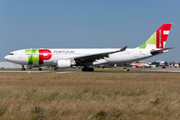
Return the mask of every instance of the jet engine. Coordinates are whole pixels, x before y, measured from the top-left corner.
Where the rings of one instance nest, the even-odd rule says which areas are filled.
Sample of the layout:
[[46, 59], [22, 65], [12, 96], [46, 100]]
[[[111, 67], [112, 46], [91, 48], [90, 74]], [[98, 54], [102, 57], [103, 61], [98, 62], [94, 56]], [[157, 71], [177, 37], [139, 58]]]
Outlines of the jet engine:
[[77, 64], [76, 63], [74, 60], [58, 60], [57, 63], [57, 67], [60, 68], [66, 68], [71, 67]]

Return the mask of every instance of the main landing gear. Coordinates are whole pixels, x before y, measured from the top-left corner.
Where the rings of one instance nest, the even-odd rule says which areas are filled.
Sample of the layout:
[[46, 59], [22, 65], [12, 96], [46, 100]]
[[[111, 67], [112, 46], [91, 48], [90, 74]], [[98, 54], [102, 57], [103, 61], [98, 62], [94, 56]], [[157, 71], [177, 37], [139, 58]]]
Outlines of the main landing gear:
[[89, 71], [93, 72], [94, 70], [94, 68], [85, 67], [81, 69], [83, 70], [81, 71]]
[[22, 69], [20, 70], [25, 71], [24, 65], [22, 65]]
[[57, 67], [55, 65], [54, 70], [57, 70]]

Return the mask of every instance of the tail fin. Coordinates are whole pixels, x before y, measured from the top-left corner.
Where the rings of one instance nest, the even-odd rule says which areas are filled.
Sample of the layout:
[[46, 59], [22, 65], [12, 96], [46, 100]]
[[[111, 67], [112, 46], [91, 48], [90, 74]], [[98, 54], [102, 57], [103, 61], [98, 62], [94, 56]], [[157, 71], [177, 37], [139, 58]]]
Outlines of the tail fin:
[[148, 47], [148, 48], [151, 47], [149, 48], [163, 49], [165, 46], [166, 41], [169, 34], [170, 30], [172, 24], [170, 23], [165, 23], [155, 32], [154, 33], [143, 45], [139, 46], [139, 49], [144, 49]]

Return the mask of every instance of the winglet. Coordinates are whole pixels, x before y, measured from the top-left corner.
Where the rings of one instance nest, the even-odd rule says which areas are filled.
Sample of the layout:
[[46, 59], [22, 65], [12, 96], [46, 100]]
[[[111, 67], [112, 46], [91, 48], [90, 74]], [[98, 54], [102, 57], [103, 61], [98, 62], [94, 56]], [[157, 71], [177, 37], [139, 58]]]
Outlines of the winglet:
[[119, 52], [121, 52], [126, 50], [127, 46], [125, 46], [118, 51]]

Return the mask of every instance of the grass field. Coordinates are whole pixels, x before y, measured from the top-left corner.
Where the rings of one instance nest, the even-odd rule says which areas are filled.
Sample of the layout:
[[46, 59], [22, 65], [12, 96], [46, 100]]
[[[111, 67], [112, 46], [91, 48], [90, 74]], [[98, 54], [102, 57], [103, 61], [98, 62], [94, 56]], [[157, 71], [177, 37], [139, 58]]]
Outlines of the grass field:
[[0, 119], [7, 120], [15, 119], [20, 120], [65, 120], [63, 119], [72, 120], [76, 119], [79, 120], [100, 120], [105, 119], [109, 120], [124, 119], [142, 119], [146, 120], [149, 119], [153, 120], [155, 119], [159, 120], [164, 119], [180, 119], [180, 74], [160, 73], [125, 73], [115, 74], [107, 73], [109, 74], [97, 73], [59, 74], [54, 73], [0, 73]]

